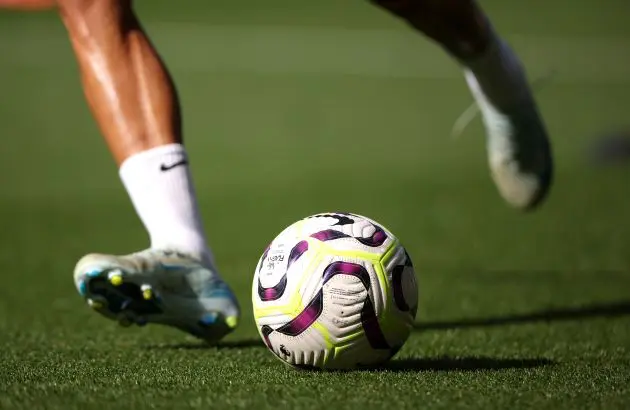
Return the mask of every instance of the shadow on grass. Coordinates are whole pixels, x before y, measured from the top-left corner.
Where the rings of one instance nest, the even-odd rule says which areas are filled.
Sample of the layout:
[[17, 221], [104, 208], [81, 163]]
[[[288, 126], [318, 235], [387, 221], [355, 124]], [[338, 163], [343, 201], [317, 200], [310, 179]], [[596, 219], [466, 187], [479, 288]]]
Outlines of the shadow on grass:
[[[535, 368], [556, 365], [555, 361], [543, 358], [506, 358], [480, 357], [456, 357], [442, 356], [433, 358], [416, 358], [394, 359], [381, 366], [353, 370], [349, 371], [385, 371], [398, 373], [411, 372], [440, 371], [446, 372], [463, 371], [469, 372], [494, 370]], [[145, 347], [149, 350], [179, 350], [230, 349], [265, 348], [264, 342], [257, 339], [245, 339], [241, 340], [220, 342], [217, 346], [204, 343], [186, 343], [151, 345]], [[322, 371], [317, 369], [306, 369], [317, 372]]]
[[222, 341], [215, 345], [199, 342], [169, 344], [149, 345], [144, 347], [148, 350], [193, 350], [216, 349], [220, 350], [225, 349], [236, 349], [259, 348], [266, 348], [261, 339], [242, 339], [244, 340]]
[[555, 361], [543, 358], [504, 358], [482, 357], [459, 357], [457, 358], [444, 356], [433, 358], [412, 358], [393, 360], [380, 367], [372, 370], [383, 370], [393, 372], [411, 372], [434, 371], [442, 371], [446, 372], [455, 371], [466, 371], [470, 372], [494, 370], [515, 369], [525, 369], [556, 365]]
[[630, 301], [622, 301], [618, 302], [603, 304], [596, 304], [578, 307], [552, 309], [524, 314], [518, 314], [481, 318], [472, 318], [448, 321], [417, 323], [413, 326], [417, 330], [440, 330], [461, 329], [479, 327], [487, 327], [517, 324], [576, 320], [594, 318], [619, 317], [621, 316], [630, 315]]
[[460, 357], [440, 356], [429, 358], [414, 358], [394, 359], [379, 366], [368, 366], [345, 370], [333, 370], [319, 369], [306, 366], [300, 367], [301, 370], [318, 373], [337, 373], [370, 372], [414, 373], [425, 372], [467, 372], [496, 371], [510, 369], [528, 369], [553, 366], [558, 362], [544, 358], [500, 358], [480, 356]]

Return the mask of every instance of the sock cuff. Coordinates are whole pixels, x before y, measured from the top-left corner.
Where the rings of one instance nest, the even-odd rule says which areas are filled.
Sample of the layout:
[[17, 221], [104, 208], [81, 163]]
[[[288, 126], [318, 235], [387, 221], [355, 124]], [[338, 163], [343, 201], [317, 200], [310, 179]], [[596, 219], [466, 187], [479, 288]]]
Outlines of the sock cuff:
[[119, 172], [121, 176], [128, 172], [128, 170], [136, 168], [140, 164], [145, 164], [157, 160], [164, 160], [168, 159], [169, 161], [186, 160], [188, 159], [185, 147], [179, 143], [173, 143], [159, 146], [131, 155], [123, 161], [119, 168]]
[[212, 259], [204, 234], [193, 184], [189, 169], [186, 150], [182, 144], [167, 144], [136, 153], [125, 160], [121, 165], [119, 171], [120, 177], [140, 218], [148, 231], [152, 248], [180, 250], [207, 261]]

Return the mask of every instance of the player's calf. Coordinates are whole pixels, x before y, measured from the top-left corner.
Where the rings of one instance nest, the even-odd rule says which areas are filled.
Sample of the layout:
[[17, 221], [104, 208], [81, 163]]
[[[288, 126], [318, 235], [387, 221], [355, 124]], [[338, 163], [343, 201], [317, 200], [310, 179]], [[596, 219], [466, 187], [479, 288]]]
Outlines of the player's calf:
[[130, 9], [132, 4], [132, 0], [55, 0], [60, 11], [67, 13], [81, 14], [86, 15], [86, 13], [95, 13], [117, 9], [123, 10], [126, 9]]
[[29, 11], [44, 10], [52, 8], [56, 5], [56, 0], [0, 0], [0, 8], [3, 8], [16, 10]]
[[209, 341], [217, 341], [238, 324], [239, 307], [229, 288], [219, 275], [205, 237], [188, 162], [187, 152], [182, 144], [179, 102], [168, 72], [141, 26], [129, 0], [58, 0], [59, 11], [70, 38], [79, 66], [84, 91], [92, 112], [119, 167], [120, 176], [133, 204], [149, 235], [151, 244], [148, 250], [124, 256], [93, 254], [84, 257], [75, 268], [75, 283], [80, 294], [98, 312], [125, 325], [132, 324], [159, 323], [173, 326]]
[[125, 30], [132, 22], [132, 18], [133, 14], [131, 6], [131, 0], [56, 0], [59, 13], [74, 45], [76, 46], [77, 41], [83, 39], [90, 38], [95, 42], [98, 35], [101, 39], [105, 39], [110, 43], [114, 43], [123, 36]]
[[490, 38], [490, 27], [485, 16], [472, 0], [370, 0], [375, 4], [387, 10], [393, 14], [401, 18], [433, 40], [437, 42], [458, 58], [466, 58], [482, 52], [486, 47]]

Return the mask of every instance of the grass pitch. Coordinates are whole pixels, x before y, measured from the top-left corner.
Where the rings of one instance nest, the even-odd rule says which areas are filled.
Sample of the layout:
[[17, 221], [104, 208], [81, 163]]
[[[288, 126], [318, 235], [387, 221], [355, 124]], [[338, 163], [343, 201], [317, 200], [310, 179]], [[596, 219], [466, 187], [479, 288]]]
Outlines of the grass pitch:
[[[4, 278], [0, 291], [0, 409], [179, 408], [350, 408], [502, 408], [627, 408], [630, 401], [630, 186], [628, 168], [595, 169], [583, 157], [591, 137], [627, 121], [630, 91], [628, 5], [625, 1], [567, 3], [531, 1], [526, 6], [496, 1], [482, 2], [524, 59], [532, 78], [556, 72], [538, 96], [554, 141], [557, 163], [556, 185], [549, 200], [539, 212], [524, 216], [503, 206], [486, 173], [482, 128], [477, 120], [457, 142], [447, 137], [454, 119], [471, 101], [457, 67], [436, 47], [364, 2], [212, 1], [190, 0], [175, 8], [172, 2], [152, 0], [138, 5], [147, 27], [174, 73], [183, 100], [186, 134], [206, 225], [225, 276], [232, 282], [245, 306], [242, 326], [219, 347], [207, 348], [177, 332], [164, 328], [122, 329], [91, 312], [77, 296], [70, 277], [75, 260], [91, 251], [125, 253], [145, 247], [147, 239], [124, 193], [111, 160], [84, 103], [67, 39], [53, 14], [0, 14], [0, 182], [0, 265]], [[267, 242], [294, 219], [326, 210], [347, 210], [368, 215], [391, 228], [407, 247], [418, 269], [421, 299], [417, 327], [403, 350], [384, 370], [326, 374], [288, 370], [263, 347], [255, 330], [249, 304], [252, 269]]]

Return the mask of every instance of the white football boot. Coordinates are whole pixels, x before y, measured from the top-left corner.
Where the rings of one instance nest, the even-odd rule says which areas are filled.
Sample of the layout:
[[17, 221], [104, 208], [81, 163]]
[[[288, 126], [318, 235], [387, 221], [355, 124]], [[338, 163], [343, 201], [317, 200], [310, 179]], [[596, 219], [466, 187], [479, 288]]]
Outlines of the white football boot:
[[153, 323], [172, 326], [213, 344], [237, 327], [240, 312], [237, 300], [228, 286], [217, 273], [197, 260], [187, 255], [175, 251], [148, 249], [144, 251], [124, 256], [93, 254], [86, 255], [77, 263], [74, 273], [75, 284], [80, 294], [87, 302], [90, 307], [106, 317], [118, 321], [123, 327], [135, 324], [142, 326], [148, 323]]
[[552, 181], [553, 171], [553, 164], [550, 144], [544, 124], [531, 94], [519, 103], [502, 112], [488, 102], [474, 75], [467, 70], [466, 79], [480, 111], [487, 135], [487, 153], [492, 177], [502, 197], [512, 206], [524, 210], [530, 210], [539, 205], [548, 193]]

